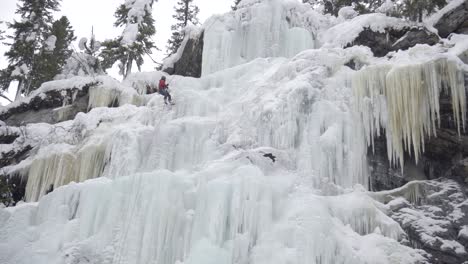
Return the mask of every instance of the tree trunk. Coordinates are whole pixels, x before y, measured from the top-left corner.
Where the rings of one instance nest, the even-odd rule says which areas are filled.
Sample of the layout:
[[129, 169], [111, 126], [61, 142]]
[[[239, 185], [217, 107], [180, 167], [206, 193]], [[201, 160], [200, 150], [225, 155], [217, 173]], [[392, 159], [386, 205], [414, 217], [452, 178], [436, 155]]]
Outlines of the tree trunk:
[[132, 71], [133, 59], [133, 58], [129, 56], [128, 60], [127, 61], [126, 70], [124, 76], [124, 78], [125, 80]]
[[23, 80], [19, 80], [16, 94], [15, 99], [15, 101], [18, 101], [21, 97], [22, 92], [23, 88], [23, 84], [24, 82]]

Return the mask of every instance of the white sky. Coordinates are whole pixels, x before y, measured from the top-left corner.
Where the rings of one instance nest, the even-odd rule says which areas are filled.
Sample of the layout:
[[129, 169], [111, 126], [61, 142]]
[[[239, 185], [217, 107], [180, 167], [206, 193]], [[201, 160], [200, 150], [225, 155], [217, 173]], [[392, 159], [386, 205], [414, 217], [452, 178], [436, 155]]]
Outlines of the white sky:
[[[118, 36], [122, 30], [113, 27], [115, 10], [125, 0], [62, 0], [61, 7], [61, 11], [56, 14], [56, 19], [65, 14], [70, 21], [78, 40], [83, 37], [89, 37], [93, 25], [96, 38], [100, 41]], [[174, 13], [173, 7], [178, 0], [160, 0], [154, 4], [153, 16], [156, 21], [157, 34], [153, 37], [157, 45], [162, 51], [160, 52], [155, 51], [153, 58], [159, 61], [163, 58], [167, 41], [171, 33], [170, 28], [174, 21], [172, 17]], [[203, 22], [209, 17], [214, 14], [221, 14], [228, 11], [235, 0], [194, 0], [201, 10], [199, 15], [200, 21]], [[15, 13], [17, 0], [0, 0], [0, 21], [12, 22], [15, 17]], [[4, 57], [4, 54], [8, 47], [0, 43], [0, 68], [6, 67], [7, 63]], [[154, 69], [155, 65], [150, 59], [146, 59], [142, 71], [150, 71]], [[112, 69], [111, 75], [115, 76], [117, 71]], [[0, 29], [6, 29], [5, 24], [1, 24]], [[78, 51], [77, 43], [73, 44]]]

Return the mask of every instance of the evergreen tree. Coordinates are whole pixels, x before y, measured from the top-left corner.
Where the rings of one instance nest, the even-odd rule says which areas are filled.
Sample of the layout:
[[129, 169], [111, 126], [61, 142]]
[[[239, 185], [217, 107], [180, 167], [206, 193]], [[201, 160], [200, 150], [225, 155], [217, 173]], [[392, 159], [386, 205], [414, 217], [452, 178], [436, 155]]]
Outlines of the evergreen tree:
[[168, 40], [167, 51], [167, 55], [169, 56], [176, 53], [180, 46], [183, 41], [184, 37], [185, 37], [184, 30], [189, 24], [196, 25], [200, 23], [197, 17], [200, 10], [197, 6], [193, 4], [193, 0], [179, 0], [174, 8], [175, 12], [174, 18], [176, 19], [177, 23], [171, 26], [172, 32], [171, 39]]
[[[4, 37], [5, 31], [0, 29], [0, 41], [4, 40], [6, 38]], [[3, 21], [0, 21], [0, 25], [3, 24]]]
[[53, 80], [54, 77], [60, 73], [67, 60], [71, 56], [72, 52], [70, 47], [72, 42], [76, 39], [74, 32], [67, 17], [64, 16], [53, 23], [51, 30], [49, 33], [45, 43], [42, 48], [40, 54], [36, 56], [33, 71], [35, 73], [32, 77], [31, 84], [31, 88], [39, 88], [42, 83]]
[[400, 14], [404, 17], [414, 21], [422, 22], [425, 15], [430, 15], [438, 9], [442, 8], [447, 4], [446, 0], [405, 0], [399, 3], [398, 8]]
[[373, 12], [374, 12], [387, 0], [303, 0], [303, 3], [308, 3], [315, 6], [322, 6], [324, 13], [333, 15], [337, 16], [340, 9], [347, 6], [352, 6], [359, 14], [363, 14]]
[[45, 41], [48, 37], [47, 34], [53, 21], [52, 11], [58, 11], [59, 4], [58, 0], [19, 0], [20, 3], [16, 12], [21, 17], [21, 21], [15, 21], [7, 26], [14, 31], [13, 36], [8, 36], [12, 41], [10, 45], [10, 50], [4, 54], [8, 60], [9, 66], [0, 73], [2, 89], [8, 89], [10, 82], [14, 80], [18, 81], [17, 99], [21, 93], [29, 94], [30, 90], [31, 80], [35, 73], [33, 70], [37, 55], [43, 47]]
[[[234, 0], [234, 5], [232, 6], [231, 7], [233, 11], [236, 11], [239, 4], [241, 0]], [[308, 0], [304, 0], [302, 1], [306, 1]]]
[[103, 48], [101, 55], [103, 61], [102, 65], [105, 70], [112, 67], [115, 62], [119, 61], [120, 74], [126, 78], [132, 71], [133, 62], [135, 62], [140, 71], [144, 61], [142, 57], [146, 54], [150, 54], [155, 45], [151, 38], [156, 32], [152, 15], [152, 7], [155, 0], [126, 0], [125, 3], [119, 6], [115, 14], [117, 19], [114, 25], [117, 27], [125, 26], [123, 34], [114, 40], [109, 40], [102, 43]]

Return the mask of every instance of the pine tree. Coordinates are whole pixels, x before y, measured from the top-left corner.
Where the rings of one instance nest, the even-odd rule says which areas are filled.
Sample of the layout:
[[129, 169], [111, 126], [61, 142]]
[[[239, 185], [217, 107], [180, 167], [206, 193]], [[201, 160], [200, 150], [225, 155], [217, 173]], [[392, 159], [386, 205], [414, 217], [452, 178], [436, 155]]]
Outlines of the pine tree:
[[140, 71], [144, 61], [142, 57], [146, 54], [150, 54], [155, 45], [151, 38], [156, 32], [152, 15], [152, 9], [153, 3], [157, 0], [126, 0], [125, 3], [119, 6], [115, 14], [117, 19], [114, 25], [117, 27], [125, 26], [122, 35], [115, 39], [102, 42], [103, 48], [101, 55], [103, 61], [102, 65], [105, 70], [112, 67], [115, 62], [119, 61], [120, 74], [126, 78], [131, 72], [134, 61]]
[[446, 0], [405, 0], [399, 4], [399, 13], [404, 17], [414, 21], [422, 22], [425, 15], [430, 15], [438, 9], [442, 8], [447, 4]]
[[5, 55], [10, 65], [0, 73], [2, 89], [8, 89], [10, 82], [14, 80], [18, 80], [18, 89], [16, 99], [23, 93], [28, 94], [30, 91], [31, 80], [35, 73], [33, 70], [34, 66], [35, 58], [42, 48], [47, 38], [47, 34], [53, 21], [52, 11], [58, 11], [59, 4], [59, 0], [19, 0], [20, 3], [16, 12], [21, 17], [21, 21], [15, 21], [7, 26], [14, 31], [14, 35], [8, 37], [13, 41], [10, 45], [10, 49]]
[[189, 24], [198, 25], [199, 21], [197, 17], [200, 11], [198, 6], [194, 5], [192, 0], [179, 0], [174, 8], [175, 12], [174, 18], [176, 19], [177, 23], [171, 26], [172, 32], [171, 39], [168, 40], [167, 51], [167, 55], [169, 56], [176, 53], [184, 39], [185, 35], [184, 30]]
[[[232, 6], [231, 7], [233, 11], [236, 11], [241, 0], [234, 0], [234, 5]], [[306, 1], [308, 0], [303, 0]]]
[[363, 14], [373, 12], [374, 12], [387, 0], [303, 0], [303, 3], [308, 3], [314, 6], [322, 6], [324, 13], [333, 15], [337, 16], [340, 9], [347, 6], [352, 6], [359, 14]]
[[[0, 29], [0, 41], [4, 40], [6, 38], [4, 37], [5, 31]], [[0, 21], [0, 25], [3, 24], [3, 21]]]
[[72, 42], [76, 39], [74, 32], [67, 17], [63, 16], [58, 20], [54, 22], [45, 43], [42, 48], [40, 54], [36, 55], [33, 71], [35, 73], [31, 81], [31, 87], [34, 89], [39, 87], [42, 83], [53, 80], [54, 77], [60, 73], [67, 60], [73, 52], [70, 47]]

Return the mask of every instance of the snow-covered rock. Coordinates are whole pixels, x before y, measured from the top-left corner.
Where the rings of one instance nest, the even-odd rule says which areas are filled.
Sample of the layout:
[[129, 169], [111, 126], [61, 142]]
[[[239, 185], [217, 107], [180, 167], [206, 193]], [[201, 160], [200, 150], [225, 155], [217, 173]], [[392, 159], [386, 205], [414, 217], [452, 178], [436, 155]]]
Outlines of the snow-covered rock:
[[431, 25], [433, 25], [435, 29], [437, 29], [439, 35], [444, 38], [448, 37], [451, 33], [468, 34], [468, 1], [464, 0], [453, 0], [445, 7], [439, 12], [430, 17], [427, 22]]
[[375, 56], [382, 57], [392, 51], [402, 50], [406, 50], [418, 44], [426, 44], [433, 45], [438, 43], [439, 39], [436, 34], [423, 27], [415, 26], [408, 22], [398, 18], [391, 17], [378, 13], [358, 16], [350, 21], [345, 21], [331, 28], [324, 32], [319, 36], [319, 40], [323, 43], [323, 47], [347, 47], [355, 45], [363, 45], [371, 48]]
[[430, 254], [430, 263], [461, 263], [468, 258], [468, 249], [460, 234], [463, 234], [463, 228], [468, 222], [468, 202], [465, 192], [465, 187], [460, 185], [453, 181], [447, 180], [440, 180], [436, 181], [425, 181], [413, 182], [401, 188], [395, 190], [378, 193], [376, 195], [382, 197], [379, 199], [387, 199], [391, 197], [392, 201], [387, 203], [393, 219], [399, 222], [408, 234], [408, 243], [414, 247], [423, 249]]
[[204, 30], [198, 27], [191, 26], [184, 29], [185, 38], [177, 52], [177, 53], [164, 60], [163, 65], [163, 71], [164, 71], [172, 75], [173, 74], [184, 76], [193, 77], [200, 77], [202, 70], [202, 61], [204, 42], [203, 43], [204, 35]]

